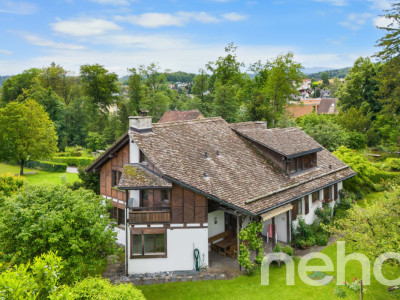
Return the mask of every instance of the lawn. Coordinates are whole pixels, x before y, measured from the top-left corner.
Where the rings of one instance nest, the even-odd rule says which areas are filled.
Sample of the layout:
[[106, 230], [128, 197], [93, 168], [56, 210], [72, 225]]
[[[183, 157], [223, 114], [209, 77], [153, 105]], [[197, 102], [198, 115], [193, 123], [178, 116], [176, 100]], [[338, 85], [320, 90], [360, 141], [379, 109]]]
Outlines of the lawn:
[[[296, 259], [295, 263], [296, 267], [295, 286], [286, 286], [286, 277], [285, 267], [271, 266], [270, 273], [270, 286], [261, 286], [261, 274], [258, 272], [250, 276], [243, 275], [231, 280], [222, 280], [195, 282], [173, 283], [145, 286], [139, 287], [147, 299], [257, 299], [339, 299], [334, 293], [336, 285], [336, 280], [324, 286], [318, 287], [309, 286], [302, 282], [297, 273], [297, 265], [298, 261]], [[371, 285], [366, 287], [367, 291], [363, 299], [400, 299], [400, 292], [388, 292], [387, 287], [383, 286], [376, 281], [371, 270]], [[346, 280], [350, 280], [354, 277], [361, 278], [361, 266], [359, 262], [353, 261], [349, 261], [346, 266]], [[400, 274], [400, 267], [388, 266], [384, 268], [383, 274], [389, 279], [397, 278]], [[321, 251], [330, 257], [336, 269], [336, 244], [333, 244]], [[347, 294], [346, 299], [359, 299], [359, 295], [343, 286], [342, 288]], [[315, 259], [310, 262], [309, 265], [322, 265], [322, 261]], [[336, 278], [336, 273], [326, 272]]]
[[[74, 182], [79, 180], [78, 175], [70, 173], [52, 172], [41, 171], [32, 169], [24, 168], [24, 172], [36, 172], [36, 174], [29, 174], [24, 176], [29, 184], [39, 185], [42, 184], [60, 184], [66, 181], [70, 183]], [[15, 174], [19, 174], [20, 168], [16, 166], [0, 163], [0, 174], [10, 173]]]

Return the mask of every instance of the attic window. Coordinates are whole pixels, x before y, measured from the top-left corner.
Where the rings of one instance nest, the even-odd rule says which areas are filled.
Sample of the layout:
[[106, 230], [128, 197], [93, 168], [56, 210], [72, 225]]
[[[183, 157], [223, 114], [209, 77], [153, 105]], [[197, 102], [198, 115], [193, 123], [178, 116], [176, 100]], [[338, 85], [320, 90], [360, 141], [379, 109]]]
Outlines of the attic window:
[[220, 154], [219, 150], [216, 150], [216, 155], [219, 156], [220, 156]]

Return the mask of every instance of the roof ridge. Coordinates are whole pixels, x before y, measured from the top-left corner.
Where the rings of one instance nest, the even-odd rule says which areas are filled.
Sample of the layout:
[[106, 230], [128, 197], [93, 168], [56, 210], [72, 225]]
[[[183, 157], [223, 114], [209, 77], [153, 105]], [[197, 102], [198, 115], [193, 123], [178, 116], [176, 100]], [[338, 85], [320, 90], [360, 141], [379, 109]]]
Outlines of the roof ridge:
[[227, 122], [221, 117], [208, 117], [210, 118], [205, 118], [190, 120], [173, 121], [169, 122], [159, 123], [152, 123], [153, 127], [163, 127], [176, 126], [184, 124], [192, 124], [211, 122], [218, 121], [222, 121]]

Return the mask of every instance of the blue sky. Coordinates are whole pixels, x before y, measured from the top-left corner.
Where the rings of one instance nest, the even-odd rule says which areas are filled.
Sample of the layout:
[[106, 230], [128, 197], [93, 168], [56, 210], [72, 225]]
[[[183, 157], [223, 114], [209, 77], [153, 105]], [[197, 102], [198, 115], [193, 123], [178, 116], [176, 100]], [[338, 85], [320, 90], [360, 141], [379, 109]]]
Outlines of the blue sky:
[[162, 69], [196, 72], [208, 62], [223, 54], [224, 46], [233, 41], [238, 47], [238, 58], [248, 64], [260, 60], [265, 61], [288, 51], [294, 51], [296, 60], [306, 67], [325, 67], [336, 68], [350, 66], [358, 56], [370, 56], [376, 52], [375, 42], [384, 34], [374, 26], [385, 24], [385, 20], [379, 17], [383, 9], [389, 8], [389, 0], [274, 0], [270, 1], [252, 0], [198, 0], [78, 0], [28, 1], [0, 0], [0, 75], [16, 74], [32, 67], [45, 67], [53, 61], [75, 74], [79, 73], [79, 65], [98, 63], [121, 76], [127, 74], [126, 69], [157, 61]]

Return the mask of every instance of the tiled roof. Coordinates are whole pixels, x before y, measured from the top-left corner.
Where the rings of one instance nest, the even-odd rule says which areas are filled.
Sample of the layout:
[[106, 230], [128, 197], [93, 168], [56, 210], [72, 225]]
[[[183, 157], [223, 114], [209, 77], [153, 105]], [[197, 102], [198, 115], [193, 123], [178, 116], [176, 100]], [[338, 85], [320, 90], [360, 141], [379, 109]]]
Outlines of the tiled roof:
[[[151, 162], [159, 169], [163, 176], [199, 191], [212, 198], [224, 202], [229, 205], [252, 214], [257, 214], [278, 204], [282, 204], [293, 196], [299, 196], [300, 192], [312, 191], [315, 186], [319, 187], [333, 180], [340, 180], [355, 174], [351, 169], [325, 149], [317, 153], [318, 167], [297, 176], [289, 177], [278, 167], [259, 152], [248, 142], [233, 131], [227, 122], [219, 117], [172, 123], [153, 124], [153, 132], [142, 134], [132, 132], [130, 135]], [[249, 201], [249, 200], [260, 198], [259, 200]]]
[[240, 135], [250, 140], [260, 144], [281, 154], [288, 158], [301, 154], [314, 152], [322, 150], [322, 146], [303, 131], [300, 129], [295, 127], [287, 128], [277, 128], [271, 129], [261, 128], [257, 123], [251, 122], [247, 122], [243, 123], [231, 124], [232, 129], [236, 131]]
[[164, 179], [159, 175], [150, 170], [144, 166], [140, 164], [130, 164], [124, 166], [124, 170], [119, 181], [118, 189], [141, 189], [164, 188], [172, 188], [172, 184]]
[[336, 107], [338, 99], [336, 98], [322, 98], [318, 107], [317, 112], [319, 114], [329, 114], [336, 113], [337, 111]]
[[190, 120], [195, 120], [200, 118], [204, 118], [204, 117], [200, 111], [196, 110], [179, 111], [175, 110], [169, 110], [171, 111], [166, 111], [161, 118], [158, 123], [172, 122]]

